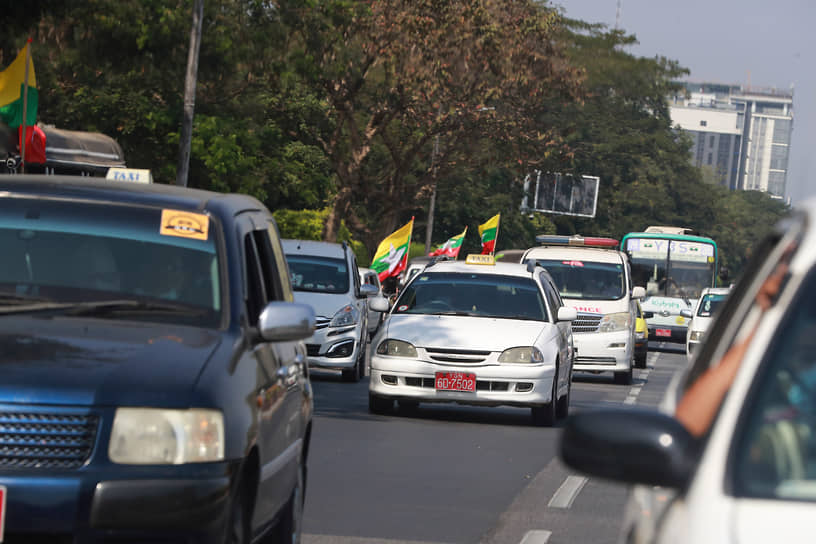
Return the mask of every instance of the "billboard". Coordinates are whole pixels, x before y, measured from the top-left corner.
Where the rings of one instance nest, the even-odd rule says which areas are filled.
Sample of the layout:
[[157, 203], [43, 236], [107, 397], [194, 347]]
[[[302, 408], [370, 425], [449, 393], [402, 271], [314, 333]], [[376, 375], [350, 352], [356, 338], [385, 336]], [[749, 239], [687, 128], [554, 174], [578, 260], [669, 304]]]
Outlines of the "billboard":
[[531, 211], [594, 218], [596, 213], [599, 183], [599, 177], [584, 175], [578, 177], [556, 173], [535, 171], [526, 176], [524, 182], [524, 196], [521, 208], [526, 212]]

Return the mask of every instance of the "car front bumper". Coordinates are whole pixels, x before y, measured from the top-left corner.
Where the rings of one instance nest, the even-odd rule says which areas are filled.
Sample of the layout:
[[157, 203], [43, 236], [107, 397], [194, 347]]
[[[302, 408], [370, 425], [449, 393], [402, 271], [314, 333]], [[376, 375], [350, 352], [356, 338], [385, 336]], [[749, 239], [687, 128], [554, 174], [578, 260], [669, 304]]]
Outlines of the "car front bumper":
[[163, 467], [108, 465], [97, 469], [92, 463], [75, 471], [66, 472], [27, 470], [7, 472], [0, 477], [0, 482], [7, 490], [4, 542], [10, 544], [46, 538], [54, 542], [88, 543], [101, 542], [222, 543], [230, 510], [230, 498], [239, 461]]
[[[350, 369], [354, 367], [363, 347], [361, 328], [361, 323], [352, 326], [335, 328], [327, 327], [316, 330], [314, 334], [305, 342], [308, 354], [308, 363], [310, 367], [339, 370]], [[344, 350], [348, 348], [348, 355]]]
[[626, 371], [631, 367], [632, 351], [634, 347], [631, 341], [630, 331], [577, 333], [573, 335], [574, 345], [577, 351], [573, 368], [577, 371]]
[[[427, 402], [446, 402], [472, 405], [491, 406], [507, 405], [514, 406], [541, 406], [551, 402], [552, 386], [555, 370], [553, 365], [444, 365], [418, 360], [372, 354], [369, 392], [380, 397]], [[476, 377], [476, 392], [440, 391], [435, 390], [435, 373], [451, 371], [473, 373]]]

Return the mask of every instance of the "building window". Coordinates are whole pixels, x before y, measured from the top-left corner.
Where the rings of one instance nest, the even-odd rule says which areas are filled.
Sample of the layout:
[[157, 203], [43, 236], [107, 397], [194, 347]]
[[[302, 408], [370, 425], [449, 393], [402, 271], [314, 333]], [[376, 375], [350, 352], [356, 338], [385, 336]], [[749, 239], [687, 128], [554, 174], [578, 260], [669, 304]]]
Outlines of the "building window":
[[703, 127], [707, 126], [707, 121], [705, 120], [701, 120], [700, 122], [700, 126], [704, 126]]

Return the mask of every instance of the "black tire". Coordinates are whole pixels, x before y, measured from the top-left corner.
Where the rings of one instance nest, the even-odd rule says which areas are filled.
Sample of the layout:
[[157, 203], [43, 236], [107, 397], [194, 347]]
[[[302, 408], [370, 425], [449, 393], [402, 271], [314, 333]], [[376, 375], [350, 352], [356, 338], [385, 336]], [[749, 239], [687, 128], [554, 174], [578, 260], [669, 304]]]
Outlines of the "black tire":
[[642, 369], [646, 368], [647, 364], [646, 362], [647, 360], [647, 352], [644, 351], [642, 354], [636, 354], [635, 357], [635, 366], [638, 368]]
[[628, 371], [616, 372], [614, 374], [614, 383], [621, 385], [629, 385], [632, 383], [633, 371], [631, 365]]
[[342, 381], [354, 383], [359, 382], [365, 374], [365, 343], [362, 343], [358, 351], [358, 357], [353, 368], [346, 370], [342, 370]]
[[554, 425], [557, 419], [556, 412], [556, 408], [557, 402], [556, 398], [557, 370], [556, 375], [553, 380], [551, 402], [548, 403], [542, 406], [535, 406], [531, 407], [531, 415], [533, 424], [537, 426], [543, 426], [550, 427]]
[[300, 544], [302, 533], [302, 521], [305, 499], [305, 480], [302, 467], [298, 472], [298, 479], [290, 497], [275, 528], [271, 537], [267, 540], [269, 544]]
[[251, 541], [251, 525], [250, 502], [244, 480], [242, 476], [237, 485], [230, 509], [230, 517], [226, 529], [225, 544], [249, 544]]
[[369, 392], [369, 412], [377, 414], [384, 414], [392, 410], [393, 406], [393, 400], [388, 398], [381, 397]]
[[567, 385], [568, 389], [566, 394], [560, 399], [558, 399], [556, 406], [556, 418], [567, 418], [569, 411], [569, 407], [571, 395], [572, 371], [570, 369], [570, 374], [568, 378], [568, 383]]

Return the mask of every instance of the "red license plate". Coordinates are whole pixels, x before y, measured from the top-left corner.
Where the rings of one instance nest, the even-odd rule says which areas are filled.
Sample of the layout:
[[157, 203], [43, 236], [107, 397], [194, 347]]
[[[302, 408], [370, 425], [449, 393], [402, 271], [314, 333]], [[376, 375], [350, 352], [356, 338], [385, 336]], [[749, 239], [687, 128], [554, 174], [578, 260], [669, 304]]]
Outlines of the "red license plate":
[[0, 486], [0, 542], [3, 542], [4, 528], [5, 517], [6, 505], [6, 496], [7, 494], [5, 486]]
[[663, 337], [670, 337], [671, 335], [671, 330], [667, 329], [656, 329], [656, 336]]
[[435, 375], [435, 390], [475, 392], [476, 388], [476, 375], [472, 373], [458, 372], [437, 372]]

